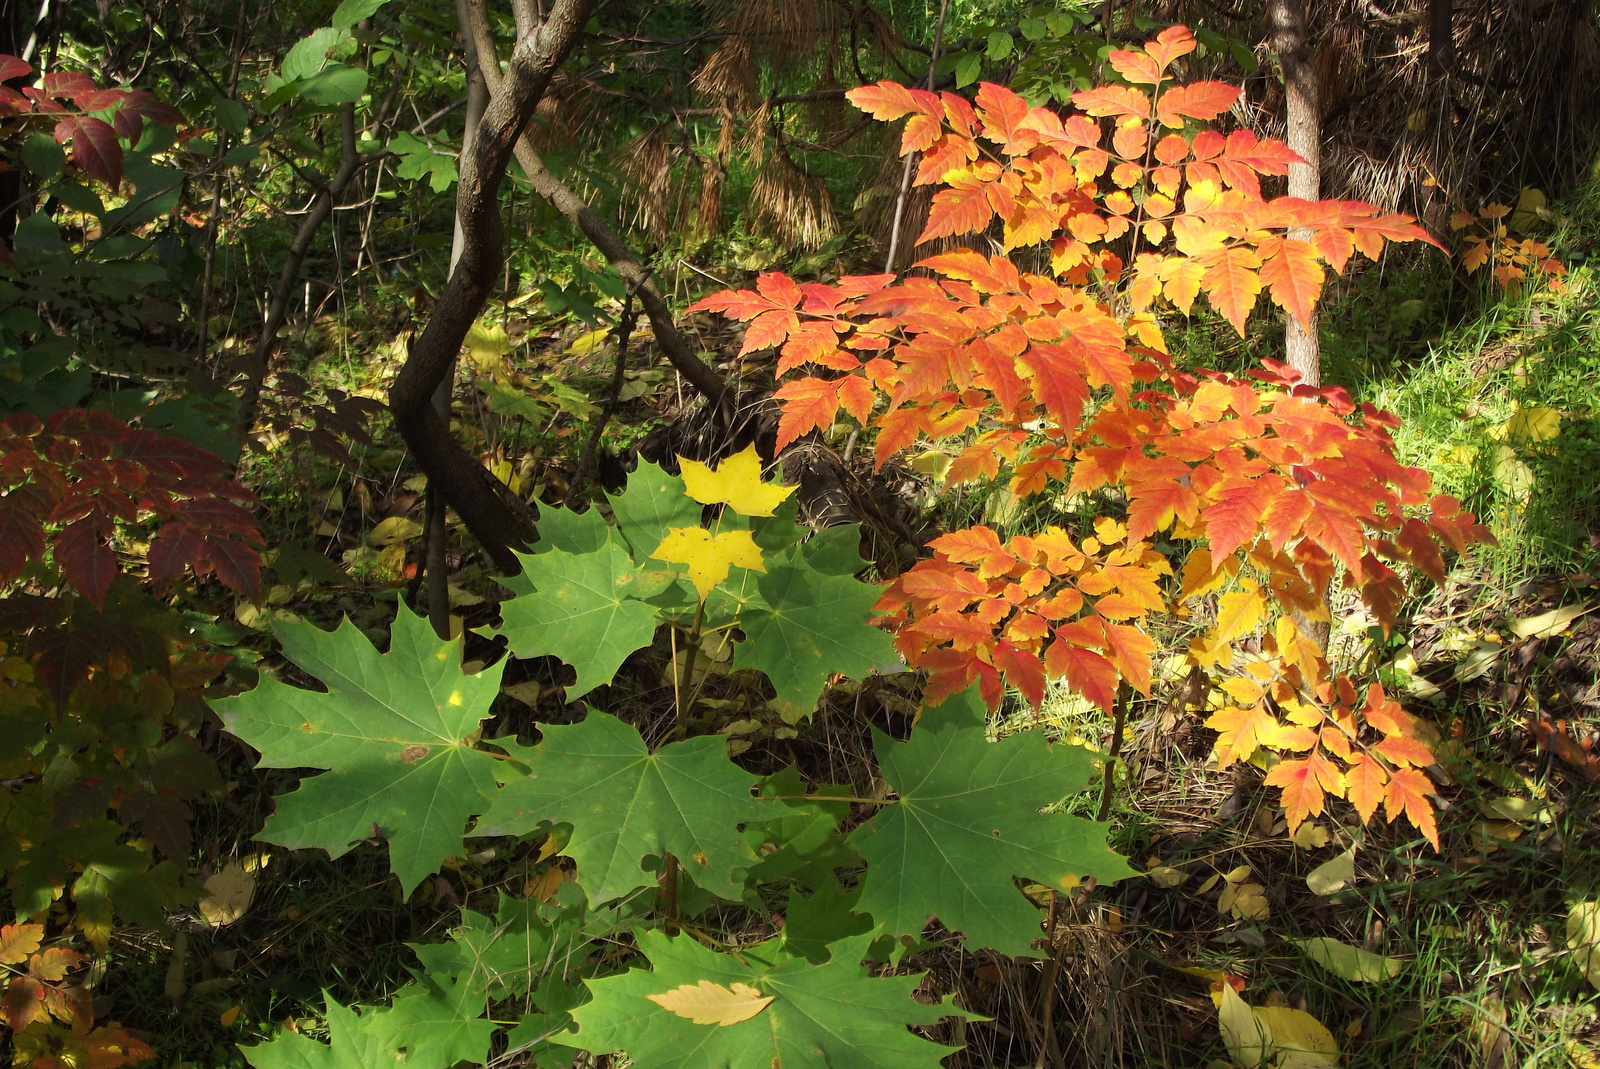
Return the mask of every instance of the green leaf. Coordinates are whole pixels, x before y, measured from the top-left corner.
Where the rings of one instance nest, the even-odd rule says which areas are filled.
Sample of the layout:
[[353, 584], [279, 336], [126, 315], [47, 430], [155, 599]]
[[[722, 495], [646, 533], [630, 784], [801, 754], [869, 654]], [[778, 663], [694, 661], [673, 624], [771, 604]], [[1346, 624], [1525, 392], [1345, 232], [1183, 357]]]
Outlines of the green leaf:
[[576, 668], [576, 680], [568, 690], [569, 700], [611, 681], [625, 657], [652, 642], [657, 623], [658, 609], [637, 599], [660, 590], [653, 577], [645, 579], [616, 539], [608, 536], [604, 547], [593, 553], [571, 553], [559, 548], [519, 557], [533, 591], [502, 605], [503, 631], [517, 657], [553, 655]]
[[668, 474], [654, 463], [641, 459], [635, 472], [630, 476], [625, 491], [619, 495], [607, 495], [620, 533], [636, 560], [643, 561], [652, 554], [671, 528], [698, 525], [703, 510], [701, 505], [687, 496], [682, 478]]
[[402, 131], [392, 138], [387, 148], [402, 158], [395, 172], [399, 178], [414, 180], [428, 179], [433, 192], [443, 192], [456, 182], [458, 177], [456, 160], [453, 156], [436, 151], [432, 144], [406, 131]]
[[471, 744], [498, 691], [503, 662], [473, 676], [460, 669], [461, 640], [439, 641], [427, 624], [401, 604], [392, 628], [390, 652], [381, 655], [348, 619], [330, 634], [308, 623], [280, 624], [277, 634], [287, 659], [328, 686], [326, 695], [265, 678], [253, 691], [212, 703], [228, 730], [261, 752], [260, 768], [327, 768], [325, 774], [304, 779], [299, 789], [281, 797], [259, 838], [291, 848], [322, 847], [336, 858], [376, 832], [390, 840], [390, 864], [407, 894], [448, 856], [461, 853], [465, 821], [483, 810], [496, 787], [496, 759]]
[[994, 61], [1002, 61], [1011, 55], [1014, 47], [1014, 41], [1009, 32], [1000, 31], [990, 32], [987, 38], [987, 57]]
[[1305, 953], [1307, 957], [1331, 973], [1348, 981], [1374, 983], [1383, 981], [1397, 976], [1403, 964], [1399, 958], [1381, 956], [1328, 937], [1290, 940]]
[[[926, 1005], [910, 998], [921, 979], [916, 975], [874, 978], [859, 964], [872, 937], [862, 936], [832, 944], [832, 959], [821, 966], [783, 952], [780, 938], [741, 951], [737, 957], [708, 951], [689, 936], [670, 937], [658, 932], [640, 932], [638, 941], [654, 968], [586, 982], [595, 997], [571, 1013], [579, 1028], [557, 1040], [594, 1053], [625, 1051], [635, 1069], [687, 1069], [703, 1067], [734, 1069], [872, 1069], [935, 1069], [952, 1050], [910, 1033], [908, 1025], [926, 1025], [950, 1015], [975, 1016], [949, 1004]], [[698, 1025], [650, 999], [703, 980], [728, 988], [737, 983], [751, 987], [774, 1000], [748, 1019], [729, 1025]]]
[[781, 801], [781, 807], [765, 820], [747, 825], [745, 839], [761, 857], [761, 861], [749, 870], [748, 879], [753, 886], [794, 876], [811, 887], [833, 882], [832, 873], [838, 868], [859, 866], [860, 860], [836, 829], [849, 812], [849, 803], [828, 795], [849, 795], [849, 786], [827, 786], [810, 796], [805, 795], [805, 784], [795, 766], [788, 766], [763, 780], [760, 796]]
[[446, 1069], [460, 1061], [485, 1062], [495, 1023], [481, 1018], [482, 1006], [453, 1005], [449, 998], [412, 984], [397, 996], [393, 1010], [366, 1010], [362, 1015], [328, 997], [326, 1016], [329, 1044], [284, 1029], [267, 1042], [241, 1049], [249, 1063], [257, 1069], [369, 1069], [374, 1066], [404, 1064], [407, 1069]]
[[672, 853], [696, 884], [724, 898], [739, 899], [745, 871], [757, 858], [740, 833], [739, 824], [768, 817], [771, 810], [750, 795], [756, 778], [729, 761], [722, 736], [705, 736], [668, 744], [651, 753], [635, 728], [592, 708], [580, 724], [544, 727], [544, 741], [522, 755], [531, 772], [502, 788], [491, 810], [479, 820], [474, 835], [524, 835], [544, 820], [570, 822], [574, 831], [565, 853], [577, 861], [579, 882], [592, 902], [608, 902], [655, 883], [656, 877], [642, 868], [643, 859]]
[[977, 80], [981, 66], [981, 54], [974, 52], [969, 52], [961, 55], [955, 64], [956, 82], [956, 88], [964, 88]]
[[503, 895], [495, 919], [470, 910], [463, 910], [462, 923], [445, 943], [409, 944], [430, 979], [464, 979], [496, 999], [526, 995], [535, 981], [546, 971], [547, 963], [573, 955], [584, 942], [581, 933], [586, 912], [580, 890], [573, 884], [564, 884], [551, 904]]
[[329, 106], [360, 101], [366, 91], [368, 76], [367, 71], [340, 64], [331, 64], [318, 73], [299, 83], [298, 96], [322, 106]]
[[335, 29], [347, 31], [353, 28], [360, 22], [370, 17], [387, 4], [388, 0], [343, 0], [334, 11], [331, 22]]
[[590, 508], [580, 513], [564, 508], [548, 508], [541, 511], [538, 523], [538, 539], [532, 547], [532, 553], [537, 554], [556, 549], [572, 554], [592, 553], [602, 550], [607, 541], [610, 529], [598, 509]]
[[1134, 875], [1125, 862], [1105, 845], [1106, 826], [1072, 815], [1039, 812], [1084, 789], [1092, 776], [1091, 756], [1080, 746], [1048, 745], [1040, 731], [1024, 732], [990, 743], [986, 738], [984, 705], [973, 687], [922, 713], [909, 741], [900, 743], [875, 730], [875, 749], [883, 776], [898, 793], [899, 802], [885, 807], [849, 837], [868, 863], [860, 906], [894, 934], [917, 934], [935, 915], [949, 930], [964, 932], [970, 948], [987, 947], [1012, 956], [1039, 956], [1029, 945], [1040, 936], [1041, 913], [1012, 883], [1017, 876], [1064, 889], [1090, 875], [1105, 883]]
[[65, 162], [65, 154], [61, 147], [51, 135], [40, 132], [29, 135], [22, 145], [21, 154], [24, 163], [35, 176], [47, 179], [52, 177], [60, 171]]
[[831, 957], [827, 944], [852, 936], [870, 933], [874, 927], [873, 919], [864, 913], [854, 911], [862, 892], [859, 885], [845, 892], [834, 878], [828, 877], [809, 899], [791, 891], [786, 907], [783, 934], [785, 948], [817, 964], [825, 963]]
[[797, 563], [792, 556], [772, 561], [766, 574], [758, 576], [757, 587], [768, 608], [751, 608], [739, 621], [748, 639], [736, 648], [734, 668], [755, 668], [765, 673], [775, 688], [778, 699], [806, 712], [813, 710], [829, 676], [838, 672], [859, 680], [872, 671], [895, 672], [903, 670], [889, 634], [867, 623], [881, 591], [848, 576], [826, 575], [805, 563]]
[[285, 56], [281, 69], [281, 77], [285, 83], [314, 76], [325, 68], [329, 51], [348, 37], [347, 33], [330, 26], [320, 28], [295, 43]]
[[801, 548], [802, 558], [816, 570], [825, 574], [854, 576], [865, 568], [868, 562], [860, 556], [861, 531], [859, 523], [851, 523], [823, 529], [812, 536]]

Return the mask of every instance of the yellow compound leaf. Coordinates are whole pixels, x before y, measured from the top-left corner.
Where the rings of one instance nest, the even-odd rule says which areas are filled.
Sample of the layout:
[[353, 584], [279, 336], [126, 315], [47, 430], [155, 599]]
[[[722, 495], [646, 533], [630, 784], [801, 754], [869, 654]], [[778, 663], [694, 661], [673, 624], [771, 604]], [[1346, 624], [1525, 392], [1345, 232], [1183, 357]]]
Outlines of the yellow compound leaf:
[[703, 601], [714, 587], [725, 579], [733, 565], [755, 571], [765, 572], [760, 548], [755, 544], [749, 531], [742, 530], [726, 531], [714, 536], [706, 529], [697, 526], [670, 528], [667, 535], [652, 554], [653, 559], [687, 565], [689, 578]]
[[43, 924], [12, 924], [0, 928], [0, 964], [21, 964], [40, 947], [44, 932]]
[[745, 984], [736, 982], [730, 988], [702, 979], [697, 985], [683, 985], [665, 993], [648, 995], [648, 999], [677, 1015], [691, 1020], [694, 1024], [707, 1025], [730, 1026], [753, 1018], [775, 999], [771, 996], [762, 996], [759, 991]]
[[1241, 590], [1219, 596], [1216, 625], [1208, 641], [1218, 645], [1229, 642], [1242, 635], [1252, 632], [1260, 621], [1265, 607], [1263, 598], [1258, 591]]
[[724, 503], [743, 516], [773, 516], [775, 508], [798, 489], [760, 481], [761, 462], [753, 445], [721, 461], [715, 470], [702, 463], [678, 457], [687, 495], [703, 504]]

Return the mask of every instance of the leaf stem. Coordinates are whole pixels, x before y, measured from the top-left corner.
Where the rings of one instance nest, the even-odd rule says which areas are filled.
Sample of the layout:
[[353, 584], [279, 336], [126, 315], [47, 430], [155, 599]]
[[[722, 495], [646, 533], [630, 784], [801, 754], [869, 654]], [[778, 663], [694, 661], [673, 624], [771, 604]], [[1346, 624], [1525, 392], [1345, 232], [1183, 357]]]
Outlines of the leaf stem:
[[1096, 820], [1100, 822], [1106, 821], [1109, 815], [1113, 791], [1114, 767], [1120, 754], [1131, 688], [1125, 680], [1119, 683], [1112, 737], [1104, 764], [1102, 792]]
[[[692, 675], [701, 635], [701, 627], [704, 616], [706, 601], [703, 597], [697, 607], [691, 630], [689, 634], [682, 679], [692, 684]], [[675, 678], [676, 732], [680, 737], [685, 737], [687, 732], [687, 707], [682, 700], [682, 687], [676, 669], [676, 653], [674, 649]], [[699, 693], [698, 688], [691, 698], [691, 704]]]
[[665, 856], [664, 870], [661, 879], [661, 894], [665, 919], [665, 929], [667, 936], [675, 935], [679, 933], [678, 916], [678, 889], [679, 867], [676, 857], [668, 852]]

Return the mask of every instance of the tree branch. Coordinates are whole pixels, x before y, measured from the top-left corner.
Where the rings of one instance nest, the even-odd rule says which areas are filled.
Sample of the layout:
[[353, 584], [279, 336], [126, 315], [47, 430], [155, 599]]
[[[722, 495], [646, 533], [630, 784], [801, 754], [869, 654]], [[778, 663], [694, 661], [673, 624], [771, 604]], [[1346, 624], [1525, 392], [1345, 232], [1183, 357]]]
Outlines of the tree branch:
[[302, 264], [317, 234], [359, 169], [362, 160], [357, 152], [353, 102], [342, 105], [339, 120], [341, 147], [341, 163], [339, 169], [327, 183], [319, 186], [310, 208], [298, 228], [289, 248], [269, 305], [267, 317], [253, 351], [240, 368], [247, 377], [241, 396], [239, 428], [241, 436], [249, 436], [258, 407], [261, 388], [270, 368], [270, 362]]
[[529, 530], [496, 494], [490, 474], [462, 449], [429, 402], [493, 289], [503, 258], [503, 236], [498, 193], [513, 149], [558, 68], [576, 46], [592, 6], [590, 0], [558, 0], [537, 31], [518, 39], [503, 77], [487, 52], [479, 54], [491, 95], [471, 151], [461, 155], [456, 214], [462, 233], [462, 254], [431, 317], [390, 390], [390, 405], [397, 427], [433, 485], [441, 488], [498, 569], [509, 574], [519, 567], [512, 550], [526, 547]]
[[[654, 336], [676, 371], [710, 401], [719, 402], [731, 399], [733, 394], [719, 373], [696, 355], [694, 346], [678, 328], [669, 306], [647, 271], [618, 235], [600, 219], [586, 203], [551, 172], [525, 136], [516, 142], [515, 155], [535, 190], [571, 221], [602, 253], [637, 297], [652, 325]], [[503, 77], [493, 56], [494, 41], [482, 0], [467, 0], [466, 4], [483, 74], [493, 94], [498, 95], [498, 85]]]

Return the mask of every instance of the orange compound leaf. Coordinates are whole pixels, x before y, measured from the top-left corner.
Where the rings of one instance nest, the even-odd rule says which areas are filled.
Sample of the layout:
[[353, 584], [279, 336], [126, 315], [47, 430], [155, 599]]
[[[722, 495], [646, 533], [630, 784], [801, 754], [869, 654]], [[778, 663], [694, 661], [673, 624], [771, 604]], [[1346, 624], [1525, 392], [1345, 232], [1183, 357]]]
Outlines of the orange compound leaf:
[[864, 85], [848, 91], [845, 96], [856, 107], [880, 121], [893, 121], [915, 112], [942, 120], [944, 109], [938, 95], [925, 90], [911, 89], [893, 81], [881, 81], [873, 85]]
[[799, 319], [794, 311], [786, 309], [776, 309], [761, 313], [752, 321], [747, 329], [739, 355], [743, 356], [753, 352], [782, 345], [791, 333], [799, 328]]
[[1404, 735], [1390, 735], [1373, 747], [1373, 751], [1396, 765], [1421, 768], [1436, 764], [1436, 759], [1429, 748], [1422, 742], [1416, 738]]
[[53, 983], [61, 981], [69, 971], [78, 968], [88, 960], [81, 954], [68, 948], [54, 947], [32, 956], [28, 962], [28, 970], [31, 975], [40, 980]]
[[1000, 543], [997, 533], [989, 527], [980, 525], [942, 535], [928, 543], [929, 547], [949, 560], [957, 563], [978, 564], [978, 578], [989, 579], [1009, 573], [1018, 563], [1017, 558]]
[[0, 996], [0, 1013], [13, 1032], [20, 1032], [35, 1021], [48, 1021], [49, 1013], [45, 1004], [46, 989], [42, 983], [30, 976], [14, 976], [10, 981], [3, 996]]
[[[1168, 478], [1129, 480], [1128, 528], [1130, 540], [1137, 541], [1167, 529], [1180, 520], [1187, 526], [1192, 526], [1199, 521], [1199, 499], [1188, 483], [1189, 470], [1186, 464], [1171, 461], [1182, 473], [1173, 472]], [[1151, 462], [1152, 467], [1163, 464], [1160, 460]]]
[[1437, 540], [1427, 524], [1419, 519], [1407, 518], [1396, 540], [1396, 546], [1406, 560], [1425, 574], [1439, 586], [1443, 586], [1446, 580], [1446, 568]]
[[1229, 643], [1242, 636], [1253, 632], [1261, 621], [1266, 610], [1265, 599], [1258, 590], [1238, 590], [1219, 596], [1216, 622], [1208, 639], [1217, 644]]
[[1231, 323], [1242, 338], [1245, 332], [1245, 322], [1254, 306], [1261, 289], [1261, 280], [1257, 272], [1262, 263], [1255, 251], [1243, 246], [1232, 246], [1206, 258], [1202, 286], [1209, 301]]
[[1324, 810], [1324, 799], [1327, 792], [1342, 797], [1345, 787], [1343, 775], [1336, 766], [1318, 751], [1310, 754], [1307, 758], [1280, 761], [1265, 777], [1265, 785], [1282, 787], [1282, 798], [1291, 834], [1309, 816], [1320, 816]]
[[904, 407], [888, 411], [877, 419], [878, 436], [874, 446], [875, 468], [879, 469], [896, 453], [912, 445], [919, 434], [927, 429], [927, 410], [919, 407]]
[[1261, 703], [1248, 707], [1227, 706], [1210, 717], [1205, 722], [1206, 727], [1220, 732], [1215, 748], [1219, 771], [1238, 761], [1246, 760], [1280, 728], [1278, 722]]
[[1364, 754], [1357, 754], [1345, 775], [1348, 799], [1355, 807], [1364, 825], [1369, 821], [1384, 798], [1388, 775], [1380, 764]]
[[1109, 53], [1108, 59], [1114, 69], [1130, 82], [1154, 86], [1158, 85], [1164, 78], [1166, 64], [1142, 49], [1137, 51], [1123, 50], [1114, 50]]
[[1055, 639], [1046, 651], [1044, 659], [1045, 668], [1052, 677], [1065, 678], [1070, 688], [1108, 714], [1112, 713], [1116, 698], [1117, 672], [1112, 663], [1099, 653], [1080, 648], [1063, 639], [1062, 629], [1057, 628]]
[[1039, 142], [1038, 132], [1025, 124], [1030, 109], [1026, 101], [1010, 89], [993, 83], [983, 82], [980, 86], [975, 98], [977, 114], [983, 124], [982, 137], [999, 145], [1005, 154], [1014, 156], [1030, 152]]
[[860, 375], [848, 375], [841, 379], [834, 380], [838, 388], [838, 400], [841, 407], [863, 425], [867, 424], [876, 400], [876, 392], [868, 379]]
[[1184, 117], [1207, 121], [1213, 120], [1230, 109], [1243, 91], [1240, 87], [1216, 81], [1200, 81], [1172, 87], [1160, 95], [1157, 102], [1156, 117], [1165, 126], [1175, 129], [1184, 127]]
[[[838, 335], [831, 323], [819, 320], [810, 320], [796, 325], [793, 329], [788, 330], [774, 374], [780, 377], [797, 367], [809, 363], [819, 363], [832, 367], [839, 352]], [[857, 366], [860, 362], [851, 356], [851, 367]]]
[[1268, 257], [1262, 264], [1259, 273], [1261, 283], [1268, 287], [1273, 301], [1292, 315], [1303, 326], [1310, 330], [1310, 317], [1322, 290], [1324, 279], [1324, 272], [1311, 245], [1307, 242], [1284, 238], [1261, 246], [1262, 255]]
[[1173, 25], [1162, 30], [1153, 42], [1146, 43], [1144, 49], [1157, 63], [1163, 71], [1176, 60], [1194, 51], [1199, 44], [1189, 29], [1182, 25]]
[[993, 183], [984, 181], [968, 167], [945, 174], [943, 181], [949, 187], [935, 194], [926, 226], [915, 244], [920, 244], [939, 237], [954, 236], [977, 232], [985, 227], [996, 214], [989, 193]]
[[918, 620], [907, 629], [925, 635], [941, 643], [949, 643], [959, 651], [973, 651], [989, 647], [994, 641], [993, 627], [971, 615], [955, 612], [937, 611]]
[[1017, 688], [1029, 705], [1036, 708], [1043, 702], [1046, 680], [1045, 666], [1038, 656], [1005, 640], [995, 643], [992, 655], [994, 667], [1003, 672], [1008, 683]]
[[1144, 119], [1150, 116], [1150, 102], [1148, 94], [1128, 87], [1112, 85], [1094, 88], [1074, 93], [1072, 102], [1087, 115], [1095, 117], [1116, 117], [1127, 116]]
[[1427, 796], [1434, 789], [1426, 775], [1414, 769], [1398, 769], [1393, 774], [1384, 793], [1385, 818], [1392, 822], [1402, 813], [1417, 830], [1421, 832], [1437, 852], [1440, 848], [1434, 810]]
[[972, 572], [938, 561], [923, 561], [900, 577], [898, 588], [906, 594], [939, 610], [958, 612], [988, 594], [988, 586]]
[[[1416, 723], [1397, 702], [1387, 696], [1381, 684], [1374, 682], [1367, 689], [1365, 702], [1361, 710], [1363, 721], [1387, 735], [1413, 735], [1416, 730]], [[1337, 682], [1342, 690], [1348, 682], [1347, 677], [1341, 676]]]
[[803, 378], [786, 383], [772, 395], [783, 404], [778, 431], [777, 449], [781, 450], [797, 438], [814, 429], [825, 429], [831, 425], [839, 406], [839, 389], [837, 380], [825, 380], [814, 378]]
[[156, 1056], [154, 1050], [147, 1044], [131, 1036], [124, 1029], [114, 1026], [97, 1027], [77, 1040], [84, 1048], [88, 1055], [88, 1065], [78, 1069], [116, 1069], [152, 1059]]

